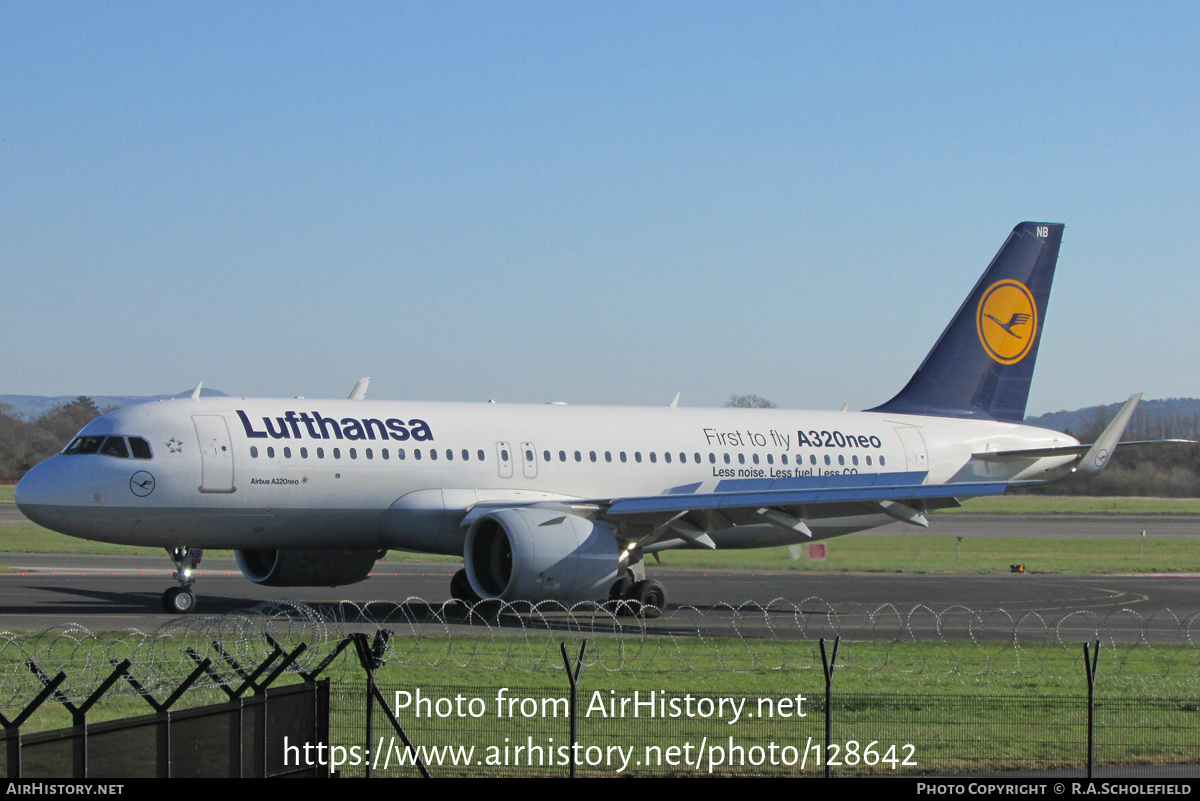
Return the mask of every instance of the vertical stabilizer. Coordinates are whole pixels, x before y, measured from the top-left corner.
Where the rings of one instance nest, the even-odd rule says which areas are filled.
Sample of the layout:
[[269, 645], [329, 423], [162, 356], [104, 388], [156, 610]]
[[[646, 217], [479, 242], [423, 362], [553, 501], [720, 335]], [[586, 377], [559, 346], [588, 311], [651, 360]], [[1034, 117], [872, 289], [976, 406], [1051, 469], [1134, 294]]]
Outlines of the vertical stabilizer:
[[1019, 423], [1023, 420], [1064, 226], [1060, 224], [1025, 222], [1016, 226], [938, 341], [902, 391], [886, 403], [868, 411], [996, 420]]

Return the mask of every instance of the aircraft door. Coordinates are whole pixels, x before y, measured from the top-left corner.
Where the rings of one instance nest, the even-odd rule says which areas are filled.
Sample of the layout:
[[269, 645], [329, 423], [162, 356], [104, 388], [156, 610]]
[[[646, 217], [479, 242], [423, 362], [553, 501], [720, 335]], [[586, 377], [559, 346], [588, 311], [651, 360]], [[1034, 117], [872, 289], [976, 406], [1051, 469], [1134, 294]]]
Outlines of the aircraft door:
[[928, 472], [926, 447], [919, 429], [912, 427], [902, 427], [896, 429], [905, 451], [906, 461], [906, 471], [911, 472]]
[[197, 434], [200, 448], [202, 476], [199, 490], [203, 492], [216, 493], [230, 493], [235, 492], [232, 444], [225, 419], [219, 415], [193, 415], [193, 421]]
[[523, 460], [523, 471], [524, 477], [529, 479], [536, 478], [537, 474], [537, 458], [536, 449], [533, 443], [524, 441], [521, 445], [521, 453]]
[[513, 457], [510, 444], [506, 442], [497, 442], [496, 446], [498, 470], [500, 478], [511, 478], [514, 472], [513, 463]]

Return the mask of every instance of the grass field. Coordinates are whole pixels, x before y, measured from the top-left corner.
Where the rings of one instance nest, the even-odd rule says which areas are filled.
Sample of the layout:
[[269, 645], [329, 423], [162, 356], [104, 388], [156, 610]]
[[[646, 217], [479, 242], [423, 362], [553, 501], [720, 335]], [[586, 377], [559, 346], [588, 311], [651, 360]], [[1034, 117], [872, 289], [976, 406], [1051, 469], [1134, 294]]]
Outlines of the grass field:
[[[883, 536], [861, 533], [825, 541], [827, 557], [823, 560], [792, 559], [787, 547], [748, 550], [700, 551], [669, 551], [660, 556], [663, 566], [690, 568], [872, 573], [1009, 573], [1011, 564], [1023, 564], [1029, 573], [1200, 573], [1200, 538], [1163, 540], [1053, 539], [1002, 537], [971, 537], [958, 544], [953, 536], [922, 534]], [[163, 556], [162, 549], [114, 545], [75, 539], [31, 524], [0, 526], [0, 551], [14, 553], [61, 553]], [[459, 558], [390, 551], [383, 562], [461, 562]], [[206, 550], [208, 557], [231, 557], [232, 551]]]
[[1200, 514], [1200, 498], [1115, 497], [1064, 496], [1006, 495], [1002, 496], [973, 498], [966, 501], [957, 509], [943, 511], [937, 514], [1152, 514]]
[[[786, 547], [738, 551], [671, 551], [662, 555], [663, 564], [676, 567], [833, 572], [951, 573], [1008, 573], [1012, 564], [1023, 564], [1028, 572], [1080, 574], [1126, 572], [1169, 573], [1200, 572], [1200, 537], [1189, 539], [1055, 539], [1003, 537], [971, 537], [958, 544], [953, 536], [931, 533], [879, 536], [868, 532], [826, 540], [826, 560], [792, 559]], [[1005, 496], [972, 500], [951, 514], [1200, 514], [1200, 499]], [[52, 532], [32, 524], [0, 525], [0, 551], [22, 553], [55, 553], [161, 555], [161, 549], [115, 545], [81, 540]], [[458, 562], [457, 557], [439, 557], [391, 551], [383, 561]], [[0, 503], [12, 503], [12, 486], [0, 486]], [[210, 557], [232, 556], [230, 551], [208, 551]]]
[[[877, 770], [851, 769], [850, 773], [942, 772], [1078, 766], [1083, 758], [1086, 687], [1080, 648], [1054, 645], [895, 643], [842, 642], [834, 679], [834, 742], [862, 749], [875, 742], [881, 755], [892, 744], [914, 744], [915, 767], [906, 772], [885, 764]], [[824, 685], [819, 647], [813, 642], [676, 637], [661, 641], [593, 636], [580, 682], [582, 743], [631, 747], [732, 742], [743, 748], [822, 741]], [[409, 735], [422, 746], [464, 745], [483, 750], [503, 743], [560, 741], [567, 734], [561, 708], [546, 707], [567, 694], [558, 644], [566, 637], [570, 654], [578, 653], [579, 635], [502, 637], [394, 637], [386, 664], [375, 677], [390, 704], [398, 691], [423, 694], [427, 702], [459, 698], [478, 703], [479, 716], [399, 713]], [[1101, 649], [1098, 699], [1099, 762], [1116, 765], [1194, 763], [1200, 717], [1195, 649], [1173, 646]], [[698, 715], [595, 714], [597, 700], [631, 698], [634, 692], [742, 701], [748, 714], [735, 721]], [[333, 684], [331, 743], [345, 747], [363, 744], [364, 675], [350, 651], [327, 672]], [[147, 705], [121, 685], [89, 714], [89, 722], [149, 712]], [[70, 653], [95, 650], [64, 636], [61, 663], [42, 653], [42, 664], [50, 673], [61, 667], [75, 678], [96, 667], [71, 664]], [[60, 705], [51, 702], [22, 728], [24, 732], [67, 727], [71, 721]], [[0, 671], [28, 678], [24, 649], [8, 648]], [[539, 706], [524, 714], [497, 715], [497, 697], [503, 696]], [[182, 643], [156, 642], [159, 664], [191, 664], [166, 652]], [[222, 694], [206, 691], [188, 695], [181, 707], [224, 700]], [[785, 699], [796, 699], [795, 714], [761, 715]], [[144, 680], [147, 666], [135, 660], [132, 674]], [[392, 732], [377, 714], [376, 736]], [[251, 670], [257, 658], [239, 654], [239, 660]], [[87, 693], [93, 686], [76, 681], [77, 692]], [[716, 773], [737, 774], [727, 766]]]

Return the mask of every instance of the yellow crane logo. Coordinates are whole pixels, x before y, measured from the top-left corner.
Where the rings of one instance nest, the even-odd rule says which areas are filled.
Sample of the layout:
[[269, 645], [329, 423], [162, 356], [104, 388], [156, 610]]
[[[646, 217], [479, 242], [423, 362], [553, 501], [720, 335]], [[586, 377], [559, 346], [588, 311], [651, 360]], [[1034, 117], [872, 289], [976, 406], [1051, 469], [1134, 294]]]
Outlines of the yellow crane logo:
[[979, 302], [976, 317], [977, 332], [981, 343], [991, 358], [1003, 364], [1014, 364], [1022, 360], [1031, 348], [1036, 336], [1038, 324], [1037, 308], [1032, 294], [1025, 285], [1016, 280], [1006, 279], [992, 284], [983, 294]]

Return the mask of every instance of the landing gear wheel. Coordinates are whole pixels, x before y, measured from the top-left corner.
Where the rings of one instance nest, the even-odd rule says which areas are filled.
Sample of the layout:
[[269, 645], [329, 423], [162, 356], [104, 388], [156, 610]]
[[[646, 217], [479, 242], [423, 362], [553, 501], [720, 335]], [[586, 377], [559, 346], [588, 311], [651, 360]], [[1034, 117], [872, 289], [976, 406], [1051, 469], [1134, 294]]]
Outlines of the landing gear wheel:
[[162, 598], [163, 608], [168, 612], [182, 614], [191, 613], [196, 607], [196, 597], [189, 587], [172, 587], [165, 591]]
[[629, 617], [635, 614], [632, 603], [634, 589], [636, 585], [635, 580], [632, 576], [626, 574], [614, 582], [609, 591], [607, 608], [619, 617]]
[[633, 578], [627, 575], [620, 578], [614, 583], [610, 589], [608, 597], [609, 601], [614, 601], [627, 600], [631, 597], [631, 593], [635, 583]]
[[639, 582], [634, 587], [634, 599], [640, 603], [640, 616], [647, 619], [661, 617], [666, 604], [666, 594], [665, 587], [657, 581], [648, 580]]
[[203, 550], [198, 548], [175, 547], [167, 549], [176, 568], [171, 577], [176, 580], [177, 585], [165, 591], [162, 597], [163, 608], [169, 613], [186, 614], [195, 611], [196, 597], [191, 587], [196, 579], [196, 570], [202, 558]]
[[465, 569], [461, 569], [456, 572], [452, 578], [450, 588], [451, 595], [453, 599], [467, 605], [477, 604], [482, 600], [475, 592], [471, 586]]

